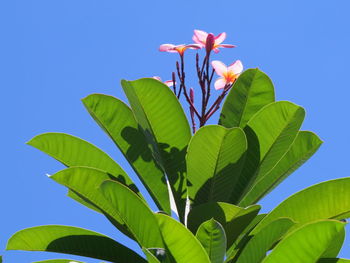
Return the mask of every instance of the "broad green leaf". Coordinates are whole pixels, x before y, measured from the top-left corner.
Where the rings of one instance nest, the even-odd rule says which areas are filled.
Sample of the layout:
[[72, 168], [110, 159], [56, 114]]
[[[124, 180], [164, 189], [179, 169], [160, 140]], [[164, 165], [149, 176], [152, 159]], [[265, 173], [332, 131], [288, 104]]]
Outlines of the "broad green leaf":
[[92, 168], [86, 167], [72, 167], [60, 171], [50, 177], [52, 179], [62, 185], [66, 186], [72, 191], [79, 195], [84, 201], [89, 203], [94, 206], [99, 210], [103, 212], [106, 216], [121, 232], [134, 239], [133, 235], [129, 231], [125, 225], [125, 223], [115, 209], [108, 200], [106, 200], [99, 188], [99, 187], [103, 182], [112, 178], [110, 175], [103, 171]]
[[253, 205], [246, 208], [235, 216], [231, 221], [227, 222], [224, 226], [227, 237], [227, 247], [230, 247], [239, 237], [246, 229], [253, 220], [254, 220], [258, 213], [261, 207], [258, 205]]
[[68, 167], [77, 166], [85, 166], [94, 168], [108, 172], [119, 180], [127, 185], [134, 185], [132, 181], [122, 169], [111, 157], [95, 146], [86, 141], [74, 136], [62, 133], [47, 133], [36, 136], [26, 143], [48, 154]]
[[350, 214], [350, 178], [341, 178], [320, 183], [305, 189], [291, 196], [282, 202], [265, 217], [257, 226], [253, 231], [256, 232], [269, 223], [280, 217], [288, 217], [299, 224], [303, 224], [320, 219], [342, 219], [347, 218]]
[[149, 248], [164, 248], [161, 234], [159, 229], [157, 220], [152, 212], [145, 202], [138, 197], [138, 196], [125, 186], [115, 181], [105, 181], [100, 187], [102, 192], [105, 197], [112, 205], [134, 236], [142, 247]]
[[209, 125], [201, 128], [197, 131], [190, 142], [188, 149], [186, 158], [187, 166], [187, 177], [189, 198], [194, 206], [209, 202], [221, 201], [222, 202], [230, 202], [231, 195], [235, 185], [239, 178], [244, 162], [244, 154], [247, 149], [247, 144], [245, 135], [242, 129], [238, 128], [229, 129], [216, 125]]
[[332, 258], [322, 258], [318, 261], [316, 262], [318, 263], [350, 263], [350, 259], [333, 258]]
[[51, 260], [46, 260], [34, 262], [32, 263], [85, 263], [80, 261], [75, 260], [63, 259], [49, 259]]
[[339, 233], [333, 240], [330, 245], [321, 256], [321, 258], [332, 258], [337, 257], [343, 245], [345, 238], [345, 228], [339, 232]]
[[287, 218], [281, 218], [272, 222], [264, 228], [259, 232], [253, 236], [250, 236], [250, 239], [239, 255], [238, 260], [233, 262], [240, 263], [259, 263], [266, 255], [266, 254], [279, 239], [289, 230], [292, 225], [294, 225], [293, 221]]
[[339, 221], [331, 220], [324, 220], [322, 221], [317, 221], [303, 226], [293, 231], [282, 239], [271, 252], [262, 262], [265, 263], [315, 263], [327, 249], [333, 241], [339, 234], [339, 232], [343, 231], [345, 224]]
[[273, 168], [274, 166], [285, 153], [293, 142], [303, 121], [305, 116], [305, 112], [303, 108], [287, 101], [281, 101], [279, 102], [271, 103], [265, 107], [260, 111], [248, 122], [247, 126], [254, 132], [258, 139], [259, 143], [259, 150], [260, 161], [258, 175], [257, 179], [258, 179]]
[[160, 263], [160, 262], [157, 258], [157, 257], [152, 254], [148, 249], [144, 248], [142, 248], [143, 251], [146, 256], [148, 263]]
[[144, 259], [133, 251], [110, 238], [101, 234], [88, 230], [69, 226], [50, 225], [46, 226], [41, 226], [24, 229], [14, 234], [8, 241], [6, 249], [11, 250], [42, 251], [70, 254], [88, 257], [115, 262], [123, 263], [138, 262], [146, 262]]
[[121, 84], [137, 120], [145, 135], [149, 144], [151, 145], [153, 154], [158, 163], [164, 170], [170, 183], [176, 204], [178, 213], [181, 221], [184, 221], [184, 215], [185, 211], [187, 194], [186, 179], [185, 175], [186, 171], [185, 156], [187, 146], [191, 137], [191, 133], [189, 125], [182, 107], [175, 95], [166, 85], [155, 79], [141, 79], [134, 81], [127, 81], [123, 80]]
[[256, 203], [273, 189], [306, 161], [315, 153], [320, 146], [321, 146], [322, 142], [317, 135], [311, 132], [307, 131], [299, 131], [297, 136], [295, 140], [287, 152], [280, 160], [273, 169], [272, 169], [252, 186], [247, 194], [243, 198], [240, 203], [240, 205], [245, 206]]
[[172, 218], [166, 215], [162, 214], [156, 214], [156, 218], [157, 218], [164, 241], [168, 249], [173, 257], [177, 263], [210, 263], [210, 260], [205, 250], [199, 241], [184, 225]]
[[275, 98], [273, 83], [267, 75], [258, 69], [248, 69], [240, 75], [240, 76], [234, 84], [226, 98], [220, 115], [219, 124], [220, 124], [228, 128], [235, 127], [239, 127], [244, 128], [247, 123], [254, 114], [267, 104], [274, 102]]
[[246, 191], [250, 190], [250, 186], [255, 182], [259, 180], [274, 167], [287, 151], [294, 140], [303, 121], [305, 114], [305, 112], [303, 108], [287, 101], [281, 101], [269, 104], [263, 108], [250, 119], [244, 130], [246, 134], [248, 142], [248, 148], [245, 166], [244, 167], [240, 181], [234, 189], [235, 197], [233, 197], [233, 202], [236, 203], [242, 198]]
[[222, 263], [224, 260], [226, 249], [226, 237], [225, 232], [221, 224], [213, 219], [206, 221], [200, 225], [196, 233], [196, 237], [200, 242], [206, 251], [209, 256], [211, 263]]
[[171, 213], [170, 208], [169, 194], [164, 173], [154, 160], [146, 139], [136, 120], [132, 111], [125, 103], [111, 96], [100, 94], [92, 94], [82, 100], [89, 113], [100, 126], [105, 131], [118, 147], [133, 168], [136, 173], [145, 186], [159, 208], [169, 214]]
[[[141, 196], [136, 186], [125, 172], [111, 157], [95, 146], [86, 141], [74, 136], [62, 133], [45, 133], [35, 137], [26, 143], [44, 152], [59, 161], [67, 167], [82, 166], [90, 167], [105, 171], [114, 176], [120, 182], [127, 185]], [[83, 204], [85, 203], [81, 200], [77, 197], [73, 199]], [[68, 196], [72, 196], [75, 194], [68, 194]]]
[[204, 222], [213, 218], [220, 223], [223, 227], [225, 231], [227, 239], [227, 247], [230, 247], [233, 243], [250, 223], [257, 215], [261, 207], [257, 205], [245, 208], [238, 207], [234, 205], [226, 203], [220, 202], [215, 203], [208, 203], [195, 207], [189, 212], [188, 217], [188, 228], [195, 234], [200, 224]]
[[247, 244], [251, 237], [250, 235], [249, 235], [252, 230], [266, 215], [267, 214], [258, 214], [245, 228], [236, 239], [232, 245], [229, 249], [227, 249], [225, 262], [229, 262], [231, 259], [235, 257], [237, 253], [239, 253], [242, 248]]
[[93, 204], [87, 200], [83, 198], [83, 197], [71, 190], [69, 190], [67, 194], [67, 196], [83, 205], [90, 209], [95, 211], [99, 213], [103, 213], [102, 211]]
[[142, 249], [147, 258], [148, 262], [157, 263], [176, 263], [175, 261], [169, 252], [165, 251], [167, 250], [163, 248], [151, 248], [147, 249], [143, 248]]
[[195, 207], [191, 209], [188, 215], [187, 222], [187, 227], [193, 232], [191, 233], [196, 233], [198, 228], [202, 223], [211, 219], [211, 217], [223, 225], [226, 225], [226, 223], [231, 221], [241, 212], [245, 209], [228, 203], [220, 202], [212, 202], [210, 203], [206, 203]]

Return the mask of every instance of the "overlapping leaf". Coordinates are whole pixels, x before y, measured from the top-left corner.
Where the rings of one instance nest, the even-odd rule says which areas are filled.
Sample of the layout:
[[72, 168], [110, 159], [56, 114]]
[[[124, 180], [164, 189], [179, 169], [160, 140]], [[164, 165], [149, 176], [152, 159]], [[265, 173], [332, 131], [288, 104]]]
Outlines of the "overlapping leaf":
[[111, 204], [105, 198], [99, 188], [100, 185], [105, 181], [111, 179], [110, 175], [103, 171], [87, 167], [72, 167], [60, 171], [50, 177], [52, 179], [60, 184], [64, 185], [74, 192], [81, 198], [86, 202], [95, 207], [99, 210], [103, 212], [111, 222], [113, 224], [122, 232], [127, 235], [131, 238], [135, 238], [129, 231], [125, 225], [126, 224]]
[[143, 258], [133, 251], [106, 236], [89, 230], [69, 226], [50, 225], [46, 226], [43, 226], [28, 228], [15, 233], [9, 240], [6, 249], [11, 250], [44, 251], [78, 255], [115, 262], [125, 263], [136, 262], [146, 262]]
[[257, 224], [267, 215], [265, 214], [258, 214], [241, 232], [234, 242], [231, 246], [231, 247], [227, 249], [226, 256], [227, 256], [225, 262], [228, 262], [238, 254], [245, 246], [249, 241], [251, 237], [249, 234], [251, 233], [252, 229], [254, 229]]
[[111, 138], [124, 155], [137, 174], [160, 209], [170, 214], [170, 203], [168, 190], [164, 173], [155, 161], [150, 150], [146, 139], [136, 120], [132, 111], [125, 103], [111, 96], [100, 94], [92, 94], [82, 100], [89, 113], [101, 127]]
[[265, 217], [257, 226], [253, 231], [256, 232], [269, 223], [280, 217], [288, 217], [299, 224], [303, 224], [320, 219], [342, 219], [347, 218], [350, 214], [350, 178], [342, 178], [324, 182], [305, 189], [291, 196], [282, 202]]
[[195, 234], [200, 224], [212, 218], [219, 222], [223, 227], [225, 231], [227, 239], [227, 247], [230, 247], [233, 243], [246, 228], [250, 223], [257, 215], [261, 207], [257, 205], [245, 208], [241, 208], [228, 203], [218, 202], [213, 203], [207, 203], [193, 208], [190, 212], [188, 216], [188, 228]]
[[222, 263], [224, 260], [226, 249], [226, 235], [224, 230], [220, 223], [212, 219], [207, 221], [206, 221], [200, 225], [196, 233], [196, 237], [200, 242], [206, 251], [210, 259], [211, 263]]
[[244, 155], [247, 149], [247, 144], [244, 132], [239, 128], [228, 129], [217, 125], [210, 125], [200, 128], [193, 137], [189, 145], [186, 158], [187, 164], [187, 178], [189, 187], [188, 191], [190, 199], [194, 206], [209, 202], [221, 201], [224, 202], [230, 202], [231, 197], [234, 186], [239, 179], [244, 162]]
[[105, 181], [100, 188], [105, 198], [110, 202], [117, 213], [125, 223], [130, 231], [142, 247], [149, 248], [164, 248], [164, 245], [162, 241], [162, 237], [158, 225], [158, 223], [153, 213], [143, 200], [142, 200], [127, 187], [115, 181]]
[[157, 258], [157, 257], [152, 254], [148, 249], [144, 248], [142, 249], [144, 253], [146, 256], [148, 263], [160, 263], [160, 262]]
[[303, 121], [305, 114], [304, 109], [292, 103], [285, 101], [280, 101], [269, 104], [263, 108], [250, 119], [244, 130], [246, 134], [248, 142], [248, 148], [246, 160], [241, 179], [234, 190], [235, 195], [233, 199], [235, 203], [239, 201], [254, 182], [260, 179], [274, 167], [288, 150], [290, 146], [293, 142]]
[[238, 259], [233, 262], [240, 263], [259, 263], [266, 255], [267, 251], [271, 249], [274, 244], [287, 232], [294, 223], [290, 219], [286, 218], [281, 218], [272, 222], [255, 235], [250, 237], [251, 238], [239, 255]]
[[334, 220], [325, 220], [311, 223], [303, 226], [288, 234], [283, 240], [279, 242], [269, 255], [261, 263], [312, 263], [317, 262], [326, 251], [333, 241], [334, 239], [338, 237], [340, 232], [344, 231], [344, 223]]
[[318, 261], [316, 262], [319, 263], [350, 263], [350, 260], [349, 259], [333, 258], [323, 258]]
[[244, 128], [251, 117], [263, 107], [268, 104], [274, 102], [275, 98], [273, 85], [269, 77], [258, 69], [248, 69], [240, 75], [240, 76], [234, 84], [229, 93], [222, 108], [219, 121], [220, 124], [228, 128], [235, 127], [239, 127]]
[[85, 166], [99, 169], [107, 172], [124, 182], [127, 185], [133, 184], [132, 180], [129, 177], [114, 160], [100, 149], [86, 141], [74, 136], [62, 133], [47, 133], [36, 136], [26, 143], [42, 151], [56, 159], [68, 167], [77, 166]]
[[[131, 189], [140, 195], [139, 191], [130, 178], [116, 162], [111, 157], [95, 146], [77, 137], [62, 133], [44, 133], [33, 138], [26, 144], [28, 144], [48, 154], [68, 167], [81, 166], [96, 168], [106, 172], [114, 176], [118, 181], [131, 187]], [[83, 199], [73, 193], [68, 193], [68, 195], [78, 202], [91, 208]]]
[[187, 146], [191, 137], [191, 133], [189, 125], [183, 110], [178, 100], [171, 90], [164, 84], [154, 79], [140, 79], [135, 81], [122, 81], [122, 87], [129, 101], [137, 121], [142, 129], [148, 142], [152, 147], [153, 154], [158, 163], [164, 170], [171, 184], [172, 189], [180, 219], [183, 221], [186, 203], [186, 198], [187, 194], [185, 176], [186, 167], [185, 160], [185, 154]]
[[201, 244], [191, 232], [183, 225], [179, 222], [172, 218], [166, 215], [160, 214], [156, 214], [157, 219], [159, 224], [162, 235], [167, 248], [177, 263], [210, 263], [210, 260], [205, 250]]
[[212, 218], [224, 225], [228, 222], [232, 221], [240, 212], [244, 211], [244, 208], [239, 207], [228, 203], [220, 202], [212, 202], [210, 203], [206, 203], [195, 207], [191, 209], [188, 215], [187, 222], [187, 227], [195, 234], [200, 224]]
[[257, 202], [268, 193], [272, 190], [289, 175], [293, 172], [312, 156], [315, 153], [322, 143], [318, 136], [311, 132], [307, 131], [299, 131], [297, 136], [295, 140], [289, 149], [286, 153], [272, 169], [265, 175], [260, 178], [260, 180], [257, 180], [240, 202], [240, 205], [244, 206], [252, 204]]

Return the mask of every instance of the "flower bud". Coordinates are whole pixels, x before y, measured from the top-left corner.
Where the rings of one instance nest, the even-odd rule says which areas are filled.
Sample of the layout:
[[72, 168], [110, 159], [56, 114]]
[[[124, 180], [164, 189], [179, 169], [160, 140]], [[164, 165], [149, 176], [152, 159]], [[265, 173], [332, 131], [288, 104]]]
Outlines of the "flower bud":
[[194, 102], [194, 92], [193, 88], [190, 88], [190, 99], [193, 104]]
[[215, 43], [215, 36], [211, 33], [210, 32], [207, 36], [206, 41], [206, 46], [205, 44], [207, 54], [209, 54], [213, 48]]

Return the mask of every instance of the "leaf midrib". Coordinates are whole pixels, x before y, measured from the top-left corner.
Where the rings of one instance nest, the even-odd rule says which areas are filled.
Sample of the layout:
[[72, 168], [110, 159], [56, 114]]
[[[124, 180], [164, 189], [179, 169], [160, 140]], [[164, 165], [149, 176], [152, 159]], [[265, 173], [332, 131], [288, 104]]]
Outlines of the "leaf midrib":
[[222, 153], [221, 149], [224, 141], [226, 137], [230, 131], [226, 130], [225, 129], [225, 134], [222, 138], [219, 149], [218, 153], [218, 157], [215, 162], [215, 166], [212, 178], [213, 178], [212, 188], [211, 186], [210, 190], [209, 197], [208, 201], [211, 201], [213, 197], [215, 184], [216, 184], [217, 175], [216, 174], [219, 160]]
[[158, 145], [158, 138], [157, 138], [153, 129], [150, 121], [143, 106], [139, 97], [137, 93], [135, 92], [134, 92], [132, 84], [131, 84], [127, 81], [124, 82], [128, 85], [129, 90], [134, 94], [137, 99], [139, 105], [146, 120], [148, 125], [147, 125], [150, 130], [152, 134], [155, 139], [155, 147], [157, 151], [157, 153], [161, 160], [162, 164], [160, 165], [165, 174], [167, 174], [166, 170], [165, 169], [163, 157], [160, 153]]
[[[270, 189], [274, 187], [272, 186], [275, 186], [279, 179], [283, 177], [283, 176], [287, 174], [294, 169], [295, 166], [301, 162], [305, 161], [306, 158], [307, 160], [310, 155], [313, 155], [311, 154], [321, 146], [319, 145], [313, 148], [304, 155], [303, 156], [302, 158], [292, 164], [292, 166], [284, 173], [280, 176], [279, 175], [278, 179], [257, 198], [251, 203], [254, 203], [267, 193], [269, 190]], [[268, 176], [273, 170], [281, 161], [286, 154], [287, 154], [289, 150], [287, 150], [287, 151], [276, 164], [276, 165], [253, 185], [251, 189], [246, 195], [247, 196], [251, 191], [252, 193], [253, 187], [254, 187], [262, 181], [265, 177], [266, 176]], [[292, 146], [293, 145], [289, 146], [292, 147]]]
[[[162, 208], [162, 206], [155, 195], [153, 189], [149, 187], [147, 183], [146, 184], [142, 175], [141, 175], [134, 165], [133, 162], [131, 162], [127, 156], [115, 140], [112, 135], [112, 134], [109, 129], [105, 127], [100, 120], [96, 115], [83, 101], [83, 103], [87, 109], [88, 111], [93, 117], [99, 125], [104, 130], [114, 143], [123, 155], [128, 161], [128, 162], [138, 176], [138, 178], [142, 181], [143, 185], [148, 191], [159, 208]], [[137, 125], [137, 122], [134, 113], [130, 107], [122, 101], [112, 96], [104, 95], [102, 96], [105, 96], [110, 97], [117, 100], [117, 101], [121, 103], [130, 111], [132, 118], [132, 119]], [[153, 161], [155, 161], [153, 155], [152, 156]], [[133, 128], [137, 129], [137, 126], [133, 127]], [[102, 94], [97, 94], [100, 95]], [[164, 170], [163, 173], [164, 175]]]
[[255, 69], [254, 75], [252, 81], [251, 80], [251, 85], [249, 86], [247, 94], [246, 99], [244, 102], [243, 109], [241, 112], [241, 115], [239, 117], [238, 127], [244, 128], [241, 126], [242, 124], [243, 117], [247, 107], [248, 102], [252, 88], [254, 82], [255, 82], [257, 71], [257, 69]]
[[[268, 156], [276, 142], [281, 136], [281, 135], [286, 129], [290, 124], [292, 122], [290, 121], [285, 123], [288, 123], [281, 129], [280, 130], [279, 134], [269, 148], [269, 149], [265, 154], [264, 158], [260, 161], [258, 167], [254, 173], [254, 174], [251, 179], [251, 183], [249, 184], [254, 184], [255, 178], [256, 180], [259, 176], [259, 172], [261, 167], [261, 165], [265, 160], [267, 156]], [[239, 199], [238, 203], [240, 203], [247, 192], [245, 190], [241, 195]], [[300, 108], [298, 108], [293, 114], [291, 118], [289, 119], [291, 120], [295, 119], [295, 117]], [[274, 165], [265, 175], [271, 171], [275, 166], [276, 165]], [[284, 153], [280, 159], [276, 162], [278, 163], [286, 153]], [[295, 137], [296, 137], [297, 133], [296, 133]], [[288, 147], [291, 147], [292, 143], [291, 145]], [[286, 152], [287, 152], [289, 148], [288, 148]], [[245, 188], [248, 189], [248, 187]], [[295, 140], [295, 138], [293, 139]]]

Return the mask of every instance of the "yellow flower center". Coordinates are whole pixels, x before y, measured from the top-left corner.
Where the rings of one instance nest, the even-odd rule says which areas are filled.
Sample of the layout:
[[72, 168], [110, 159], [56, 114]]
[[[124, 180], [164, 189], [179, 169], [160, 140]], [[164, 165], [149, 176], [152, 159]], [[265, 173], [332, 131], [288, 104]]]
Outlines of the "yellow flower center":
[[180, 47], [176, 47], [175, 49], [181, 56], [187, 48], [186, 46], [178, 46]]
[[223, 76], [225, 79], [227, 83], [233, 83], [237, 78], [237, 74], [236, 74], [232, 71], [228, 71], [229, 72], [225, 72], [223, 75]]

